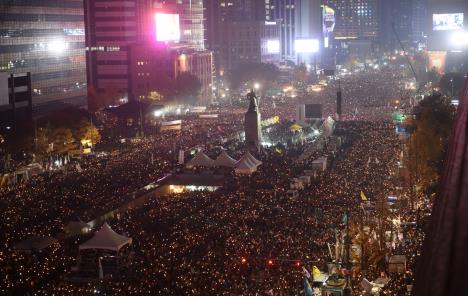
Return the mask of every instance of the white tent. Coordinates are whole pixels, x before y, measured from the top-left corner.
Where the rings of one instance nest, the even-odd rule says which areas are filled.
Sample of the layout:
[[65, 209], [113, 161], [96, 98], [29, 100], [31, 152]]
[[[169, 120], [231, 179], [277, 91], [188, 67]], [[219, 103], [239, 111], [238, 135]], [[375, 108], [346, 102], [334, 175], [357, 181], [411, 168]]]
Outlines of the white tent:
[[322, 157], [318, 158], [312, 162], [312, 169], [315, 171], [325, 171], [327, 166], [327, 157]]
[[220, 167], [227, 167], [232, 168], [236, 166], [237, 160], [234, 159], [227, 154], [226, 151], [222, 151], [220, 155], [218, 156], [214, 162], [214, 165]]
[[236, 164], [235, 168], [235, 172], [239, 174], [251, 174], [256, 171], [258, 166], [262, 164], [262, 162], [258, 160], [248, 152], [246, 152], [243, 156]]
[[252, 162], [256, 164], [257, 166], [262, 164], [262, 162], [261, 161], [256, 159], [248, 150], [241, 159], [241, 160], [245, 158], [246, 159], [247, 159]]
[[186, 165], [186, 167], [194, 167], [199, 166], [210, 167], [214, 166], [214, 160], [213, 160], [204, 153], [205, 152], [199, 151]]
[[112, 230], [109, 225], [105, 223], [98, 232], [96, 232], [92, 238], [79, 246], [79, 250], [92, 249], [102, 249], [107, 250], [118, 251], [124, 246], [132, 243], [132, 239], [121, 235]]

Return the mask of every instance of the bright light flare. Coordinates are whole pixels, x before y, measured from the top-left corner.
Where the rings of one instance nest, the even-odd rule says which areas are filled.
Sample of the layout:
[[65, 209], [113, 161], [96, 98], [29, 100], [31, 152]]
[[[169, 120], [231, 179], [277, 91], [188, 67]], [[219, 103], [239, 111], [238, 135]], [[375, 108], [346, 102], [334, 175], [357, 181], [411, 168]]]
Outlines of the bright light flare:
[[267, 53], [270, 54], [276, 54], [280, 53], [280, 42], [281, 41], [273, 39], [275, 40], [267, 40]]
[[457, 46], [468, 45], [468, 32], [463, 31], [459, 31], [457, 32], [456, 32], [451, 35], [451, 40], [452, 44]]
[[155, 110], [157, 111], [153, 111], [155, 112], [153, 113], [155, 117], [161, 117], [163, 114], [163, 112], [159, 110]]
[[254, 89], [257, 90], [261, 88], [259, 87], [261, 87], [259, 83], [257, 82], [258, 83], [254, 83]]
[[48, 42], [47, 48], [49, 51], [54, 52], [58, 54], [64, 53], [68, 48], [68, 43], [67, 43], [63, 40], [54, 40], [49, 43]]
[[295, 42], [295, 51], [298, 53], [316, 53], [318, 52], [320, 47], [320, 43], [318, 39], [296, 39]]
[[161, 42], [168, 41], [180, 41], [180, 29], [179, 16], [178, 14], [156, 13], [154, 17], [155, 17], [156, 34], [156, 40]]

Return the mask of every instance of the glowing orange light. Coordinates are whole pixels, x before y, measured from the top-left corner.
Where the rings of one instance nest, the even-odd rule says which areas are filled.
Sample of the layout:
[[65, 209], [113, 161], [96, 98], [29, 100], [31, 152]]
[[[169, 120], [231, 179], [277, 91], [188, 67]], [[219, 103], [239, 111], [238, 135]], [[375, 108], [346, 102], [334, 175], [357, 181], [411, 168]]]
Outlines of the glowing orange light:
[[267, 262], [268, 265], [273, 265], [273, 260], [269, 259]]
[[247, 262], [247, 259], [243, 257], [241, 259], [241, 263], [244, 264]]

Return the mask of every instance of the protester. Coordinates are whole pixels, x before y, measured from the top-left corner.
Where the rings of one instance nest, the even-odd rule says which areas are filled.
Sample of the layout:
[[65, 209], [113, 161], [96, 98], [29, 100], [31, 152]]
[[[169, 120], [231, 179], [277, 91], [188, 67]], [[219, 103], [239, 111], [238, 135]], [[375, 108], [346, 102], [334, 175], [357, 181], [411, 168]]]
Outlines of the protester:
[[[88, 221], [134, 199], [133, 192], [177, 169], [177, 158], [179, 149], [187, 151], [196, 146], [203, 146], [208, 150], [236, 137], [242, 127], [242, 113], [235, 110], [212, 110], [220, 115], [218, 120], [187, 118], [182, 131], [163, 133], [139, 140], [124, 149], [118, 149], [104, 156], [84, 159], [79, 162], [82, 171], [73, 168], [66, 173], [58, 172], [43, 174], [2, 192], [0, 198], [8, 204], [0, 219], [0, 278], [0, 293], [8, 295], [34, 291], [34, 295], [86, 295], [100, 293], [107, 295], [263, 295], [270, 290], [276, 295], [296, 295], [302, 291], [303, 266], [310, 270], [313, 264], [324, 270], [329, 257], [327, 244], [335, 241], [335, 229], [341, 226], [344, 212], [352, 219], [362, 215], [360, 191], [375, 200], [395, 191], [395, 177], [400, 147], [390, 119], [394, 97], [399, 94], [398, 80], [402, 78], [389, 73], [366, 72], [343, 77], [341, 85], [345, 91], [344, 121], [336, 124], [345, 143], [333, 153], [325, 149], [308, 154], [303, 160], [296, 161], [308, 147], [297, 145], [278, 152], [274, 148], [266, 149], [258, 156], [264, 164], [251, 176], [238, 176], [233, 173], [227, 177], [226, 186], [214, 192], [190, 192], [167, 197], [153, 197], [142, 207], [130, 210], [109, 222], [114, 231], [133, 238], [131, 262], [123, 266], [119, 277], [108, 276], [98, 283], [78, 284], [69, 282], [65, 276], [76, 262], [78, 245], [88, 237], [66, 238], [47, 253], [30, 256], [13, 251], [13, 243], [33, 234], [51, 236], [59, 234], [66, 223], [77, 218]], [[318, 156], [328, 156], [329, 168], [296, 198], [287, 197], [290, 179], [309, 167]], [[265, 119], [278, 114], [282, 120], [294, 120], [296, 99], [272, 106], [266, 96], [259, 105]], [[336, 83], [332, 83], [323, 92], [313, 97], [315, 101], [324, 104], [325, 115], [334, 115]], [[400, 296], [402, 277], [394, 277], [384, 292]], [[394, 251], [409, 252], [417, 249], [417, 243]], [[237, 157], [243, 152], [235, 144], [231, 154]], [[411, 283], [411, 275], [407, 273], [405, 281]], [[401, 215], [409, 219], [410, 211]], [[368, 276], [375, 276], [380, 270], [376, 270]], [[418, 235], [408, 234], [410, 238]]]

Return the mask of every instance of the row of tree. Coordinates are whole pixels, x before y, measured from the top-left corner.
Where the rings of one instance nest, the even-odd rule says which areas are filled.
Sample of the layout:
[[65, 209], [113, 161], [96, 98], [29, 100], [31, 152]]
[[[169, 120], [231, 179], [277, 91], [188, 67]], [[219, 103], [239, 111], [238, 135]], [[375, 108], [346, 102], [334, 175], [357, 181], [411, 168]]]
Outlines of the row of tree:
[[89, 114], [84, 110], [74, 108], [70, 108], [56, 112], [45, 118], [36, 122], [29, 122], [18, 128], [16, 132], [6, 135], [2, 139], [1, 148], [7, 153], [23, 152], [26, 153], [33, 153], [38, 156], [52, 154], [66, 154], [78, 151], [83, 148], [88, 148], [93, 146], [100, 142], [101, 136], [99, 131], [89, 118]]
[[435, 94], [424, 98], [414, 110], [414, 115], [406, 120], [405, 124], [409, 129], [413, 131], [407, 146], [407, 156], [405, 160], [409, 175], [409, 182], [412, 189], [412, 202], [414, 203], [417, 197], [423, 195], [427, 196], [435, 193], [439, 180], [453, 125], [456, 110], [452, 104], [449, 98], [440, 94]]
[[101, 138], [99, 130], [86, 118], [82, 118], [73, 128], [67, 127], [56, 127], [50, 126], [39, 128], [36, 134], [33, 151], [38, 155], [55, 154], [67, 154], [76, 152], [82, 148], [90, 148], [100, 142]]

